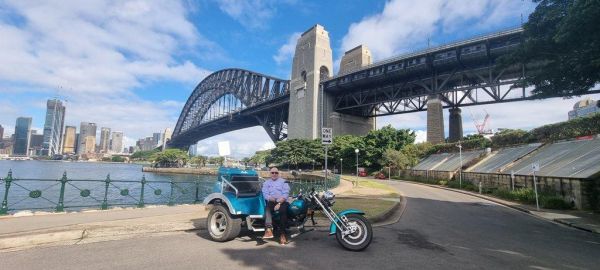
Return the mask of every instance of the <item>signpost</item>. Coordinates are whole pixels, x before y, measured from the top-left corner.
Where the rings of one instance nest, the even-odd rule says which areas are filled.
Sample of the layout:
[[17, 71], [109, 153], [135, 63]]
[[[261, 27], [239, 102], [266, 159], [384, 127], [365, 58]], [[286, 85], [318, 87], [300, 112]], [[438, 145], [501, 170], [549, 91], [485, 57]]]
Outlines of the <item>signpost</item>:
[[325, 190], [327, 190], [328, 169], [328, 145], [332, 144], [333, 136], [332, 132], [332, 128], [322, 128], [322, 143], [325, 147]]
[[514, 174], [514, 170], [511, 170], [511, 183], [512, 191], [514, 191], [514, 180], [515, 176]]
[[532, 164], [533, 178], [535, 195], [536, 197], [536, 206], [538, 211], [540, 210], [539, 207], [539, 203], [537, 185], [536, 176], [536, 172], [540, 170], [540, 166], [538, 162]]

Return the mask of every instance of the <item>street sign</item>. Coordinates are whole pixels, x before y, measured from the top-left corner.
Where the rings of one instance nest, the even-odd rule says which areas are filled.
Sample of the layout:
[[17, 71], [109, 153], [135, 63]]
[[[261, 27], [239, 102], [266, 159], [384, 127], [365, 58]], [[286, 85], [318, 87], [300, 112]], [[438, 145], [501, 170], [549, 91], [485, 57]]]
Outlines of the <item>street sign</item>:
[[218, 148], [220, 157], [221, 156], [227, 156], [231, 154], [230, 151], [230, 146], [229, 141], [220, 141], [222, 142], [218, 142]]
[[540, 167], [539, 163], [535, 162], [537, 163], [533, 163], [532, 166], [532, 170], [535, 172], [540, 171]]
[[332, 144], [333, 135], [332, 132], [332, 128], [322, 128], [322, 144], [327, 145]]

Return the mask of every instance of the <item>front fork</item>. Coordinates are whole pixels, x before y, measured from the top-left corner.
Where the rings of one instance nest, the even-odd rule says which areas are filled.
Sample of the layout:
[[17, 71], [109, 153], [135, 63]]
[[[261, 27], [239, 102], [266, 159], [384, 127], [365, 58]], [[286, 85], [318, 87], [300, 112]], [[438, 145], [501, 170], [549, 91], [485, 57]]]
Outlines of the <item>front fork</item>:
[[349, 234], [356, 232], [356, 227], [348, 224], [348, 220], [345, 214], [352, 212], [359, 212], [365, 214], [360, 211], [352, 209], [349, 209], [341, 212], [340, 215], [336, 214], [330, 207], [324, 205], [320, 200], [316, 194], [311, 195], [315, 201], [321, 208], [323, 212], [328, 218], [331, 222], [330, 229], [330, 235], [335, 234], [337, 229], [340, 229], [342, 233], [342, 238]]

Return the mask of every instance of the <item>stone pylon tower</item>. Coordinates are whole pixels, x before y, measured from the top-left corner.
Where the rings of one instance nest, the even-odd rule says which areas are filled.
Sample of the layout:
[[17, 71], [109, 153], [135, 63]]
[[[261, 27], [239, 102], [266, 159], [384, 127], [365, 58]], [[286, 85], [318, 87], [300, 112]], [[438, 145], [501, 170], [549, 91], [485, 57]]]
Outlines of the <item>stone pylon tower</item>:
[[461, 113], [461, 109], [457, 107], [449, 109], [449, 136], [448, 141], [451, 142], [456, 142], [462, 139], [463, 135], [462, 118]]
[[[376, 129], [376, 118], [363, 117], [337, 113], [333, 111], [335, 99], [332, 97], [325, 95], [325, 110], [327, 117], [325, 120], [325, 126], [333, 129], [334, 136], [348, 134], [362, 136], [367, 134], [371, 130]], [[350, 73], [368, 65], [372, 64], [372, 57], [369, 49], [364, 45], [360, 45], [344, 53], [340, 63], [340, 67], [338, 75], [342, 75]]]
[[427, 141], [434, 144], [443, 143], [444, 141], [444, 128], [443, 107], [441, 101], [437, 95], [432, 95], [428, 97], [427, 106]]
[[320, 25], [315, 25], [301, 35], [297, 42], [293, 63], [290, 86], [290, 99], [288, 123], [288, 138], [292, 139], [297, 138], [305, 138], [314, 139], [320, 137], [321, 129], [321, 124], [323, 101], [319, 87], [320, 79], [329, 77], [333, 69], [333, 61], [328, 32]]

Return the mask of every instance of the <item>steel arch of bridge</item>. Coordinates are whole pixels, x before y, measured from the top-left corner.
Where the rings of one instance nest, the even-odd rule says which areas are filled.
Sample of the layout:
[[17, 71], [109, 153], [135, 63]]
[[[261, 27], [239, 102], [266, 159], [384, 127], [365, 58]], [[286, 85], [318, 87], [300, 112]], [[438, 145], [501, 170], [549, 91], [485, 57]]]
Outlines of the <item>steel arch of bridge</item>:
[[[191, 145], [200, 140], [223, 133], [235, 130], [258, 125], [263, 126], [273, 141], [278, 141], [286, 138], [289, 94], [289, 80], [285, 80], [242, 69], [224, 69], [211, 74], [199, 83], [188, 99], [180, 115], [168, 146], [182, 148]], [[222, 102], [224, 96], [234, 96], [240, 102]], [[219, 113], [205, 117], [210, 108], [214, 111], [216, 105]]]

